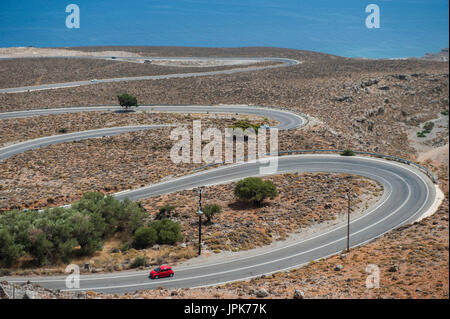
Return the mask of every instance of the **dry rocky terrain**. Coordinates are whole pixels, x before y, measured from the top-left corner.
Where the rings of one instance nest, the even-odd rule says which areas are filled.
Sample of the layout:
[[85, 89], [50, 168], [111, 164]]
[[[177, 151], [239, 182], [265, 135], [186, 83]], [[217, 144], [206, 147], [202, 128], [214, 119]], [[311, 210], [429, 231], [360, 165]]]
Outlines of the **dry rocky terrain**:
[[[173, 298], [193, 299], [254, 298], [286, 298], [291, 299], [328, 298], [435, 298], [449, 299], [449, 215], [448, 197], [436, 214], [417, 223], [395, 230], [364, 246], [353, 249], [348, 253], [311, 263], [299, 269], [256, 278], [249, 281], [226, 284], [218, 287], [191, 289], [167, 289], [143, 290], [121, 295], [114, 295], [94, 292], [72, 293], [47, 290], [35, 285], [22, 285], [21, 289], [36, 298], [45, 298], [58, 299], [62, 298], [77, 299], [117, 298], [126, 299], [141, 298], [150, 299]], [[380, 273], [379, 288], [366, 288], [366, 281], [370, 273], [366, 272], [366, 268], [369, 264], [378, 265]], [[2, 286], [8, 288], [12, 285], [3, 281]]]
[[[52, 145], [18, 154], [0, 163], [0, 210], [9, 210], [14, 208], [36, 209], [67, 204], [79, 199], [83, 193], [94, 190], [109, 193], [140, 187], [172, 177], [186, 174], [205, 164], [174, 164], [170, 157], [170, 150], [176, 141], [170, 139], [171, 128], [159, 128], [107, 137], [90, 139], [67, 143]], [[262, 123], [264, 119], [256, 116], [251, 117], [234, 115], [193, 114], [181, 115], [170, 113], [109, 113], [86, 112], [82, 113], [5, 120], [2, 124], [6, 132], [13, 130], [13, 134], [5, 134], [5, 142], [10, 140], [15, 142], [26, 139], [57, 134], [61, 128], [66, 128], [68, 132], [103, 127], [127, 125], [177, 123], [191, 129], [193, 120], [202, 120], [202, 128], [214, 127], [222, 130], [240, 119], [248, 119], [255, 123]], [[31, 129], [23, 131], [24, 126]]]
[[[448, 219], [448, 116], [440, 116], [441, 111], [448, 110], [449, 64], [444, 62], [413, 60], [376, 60], [350, 59], [312, 52], [270, 48], [211, 49], [206, 48], [128, 47], [71, 48], [81, 52], [113, 50], [121, 50], [144, 56], [265, 56], [286, 57], [301, 60], [302, 64], [292, 67], [237, 74], [185, 79], [99, 84], [88, 87], [0, 95], [0, 111], [8, 111], [50, 107], [107, 104], [116, 104], [116, 94], [125, 92], [136, 95], [140, 104], [242, 104], [275, 106], [296, 110], [319, 120], [306, 128], [280, 133], [280, 149], [346, 148], [390, 154], [418, 161], [437, 174], [446, 199], [437, 213], [419, 222], [391, 232], [343, 256], [332, 257], [289, 272], [213, 288], [171, 290], [159, 289], [118, 296], [90, 293], [79, 296], [91, 298], [251, 298], [256, 297], [279, 298], [366, 298], [449, 298]], [[73, 202], [87, 189], [111, 192], [140, 186], [190, 172], [196, 165], [169, 166], [168, 151], [173, 144], [167, 137], [167, 130], [160, 129], [52, 146], [18, 155], [0, 164], [0, 202], [3, 210], [18, 206], [32, 208]], [[281, 239], [292, 229], [330, 218], [344, 208], [339, 200], [326, 209], [328, 190], [339, 194], [338, 182], [329, 175], [288, 176], [289, 178], [272, 177], [290, 197], [283, 201], [268, 201], [268, 206], [253, 210], [242, 216], [230, 197], [218, 198], [218, 193], [230, 190], [231, 184], [210, 188], [208, 200], [220, 202], [225, 210], [213, 224], [206, 227], [208, 249], [227, 250], [252, 248], [251, 239], [238, 235], [246, 232], [236, 232], [236, 236], [226, 235], [228, 228], [221, 218], [232, 215], [243, 230], [249, 227], [245, 223], [258, 223], [251, 236], [264, 244], [270, 239]], [[195, 229], [189, 198], [195, 198], [191, 190], [170, 197], [179, 202], [177, 213], [187, 236]], [[17, 128], [11, 134], [0, 133], [6, 143], [33, 136], [55, 134], [50, 122], [41, 131], [30, 125], [26, 133], [14, 132], [25, 122], [19, 120], [0, 125]], [[193, 254], [192, 244], [174, 249], [174, 255], [163, 247], [148, 250], [148, 259], [156, 263], [163, 261], [160, 257], [182, 260]], [[70, 117], [68, 128], [95, 127], [108, 123], [126, 124], [129, 120], [109, 120], [96, 123], [92, 114]], [[368, 264], [376, 264], [380, 269], [380, 289], [366, 289], [365, 282], [368, 275], [365, 270]], [[168, 196], [142, 202], [151, 214], [155, 213], [157, 206], [168, 202]], [[436, 121], [436, 128], [424, 140], [416, 137], [427, 121]], [[290, 187], [308, 180], [318, 182], [297, 193]], [[309, 190], [324, 196], [316, 202], [305, 203]], [[307, 211], [319, 214], [304, 216], [296, 213], [299, 205]], [[121, 72], [131, 72], [135, 64], [127, 63], [122, 66]], [[372, 185], [369, 181], [359, 180], [356, 188], [362, 190], [364, 185]], [[111, 253], [97, 257], [107, 266]], [[363, 190], [376, 197], [376, 185]], [[272, 221], [281, 216], [286, 219], [279, 226]], [[64, 297], [48, 291], [43, 297]], [[118, 243], [110, 242], [106, 248], [117, 248]], [[220, 126], [219, 119], [207, 123]], [[362, 206], [368, 198], [360, 197]]]
[[[333, 133], [335, 143], [344, 143], [357, 150], [370, 150], [407, 157], [413, 159], [417, 156], [414, 149], [407, 143], [408, 138], [405, 128], [416, 127], [438, 116], [439, 112], [448, 107], [448, 63], [414, 60], [373, 60], [351, 59], [304, 51], [273, 49], [188, 49], [184, 51], [175, 47], [172, 52], [167, 48], [126, 48], [135, 53], [150, 55], [216, 56], [276, 56], [300, 59], [302, 64], [292, 67], [237, 74], [184, 79], [174, 79], [120, 83], [95, 84], [95, 90], [91, 87], [82, 87], [66, 89], [0, 95], [0, 106], [3, 111], [49, 107], [116, 103], [116, 94], [124, 92], [136, 95], [140, 104], [244, 104], [271, 105], [297, 110], [321, 120], [325, 129]], [[114, 48], [102, 48], [108, 50]]]
[[[273, 200], [266, 200], [262, 207], [256, 209], [251, 205], [237, 201], [232, 194], [236, 183], [210, 187], [205, 190], [203, 196], [204, 205], [214, 203], [222, 207], [223, 211], [213, 218], [213, 222], [204, 229], [204, 239], [207, 249], [214, 252], [246, 250], [270, 243], [274, 240], [283, 240], [291, 233], [312, 225], [335, 219], [337, 215], [346, 213], [347, 205], [345, 198], [345, 185], [349, 185], [353, 189], [355, 210], [364, 210], [381, 196], [383, 188], [372, 181], [359, 177], [354, 176], [349, 181], [345, 175], [333, 174], [285, 174], [272, 176], [266, 179], [273, 181], [277, 187], [280, 194]], [[141, 201], [144, 207], [150, 212], [156, 213], [158, 207], [167, 204], [177, 207], [173, 218], [182, 224], [185, 238], [193, 238], [197, 237], [198, 220], [195, 214], [198, 197], [196, 190], [189, 190], [147, 199]]]
[[[227, 125], [239, 120], [248, 120], [256, 124], [264, 122], [265, 118], [254, 115], [226, 114], [199, 113], [183, 114], [141, 110], [133, 107], [132, 112], [112, 111], [88, 112], [48, 115], [35, 117], [6, 119], [0, 121], [0, 146], [36, 138], [61, 134], [60, 129], [66, 129], [65, 133], [76, 132], [101, 128], [140, 125], [151, 125], [174, 124], [178, 125], [191, 124], [193, 120], [200, 120], [205, 121], [204, 125], [211, 125], [208, 119], [217, 120], [224, 120]], [[269, 125], [278, 125], [277, 121], [266, 119]]]

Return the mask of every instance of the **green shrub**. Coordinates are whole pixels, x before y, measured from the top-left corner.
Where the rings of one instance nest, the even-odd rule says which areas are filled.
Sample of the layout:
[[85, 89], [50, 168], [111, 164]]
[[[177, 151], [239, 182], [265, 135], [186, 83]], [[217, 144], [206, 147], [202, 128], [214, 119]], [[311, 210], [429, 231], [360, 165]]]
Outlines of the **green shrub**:
[[72, 208], [79, 211], [84, 211], [97, 214], [103, 218], [105, 222], [105, 235], [110, 236], [114, 233], [119, 231], [124, 232], [129, 234], [133, 234], [137, 228], [143, 226], [144, 218], [148, 215], [140, 203], [133, 202], [127, 199], [122, 202], [109, 195], [105, 197], [102, 193], [96, 192], [90, 192], [85, 194], [84, 194], [80, 201], [73, 204]]
[[69, 261], [73, 250], [76, 246], [80, 246], [80, 255], [89, 255], [102, 248], [103, 243], [102, 241], [104, 226], [104, 222], [97, 213], [80, 212], [71, 208], [59, 208], [47, 209], [34, 220], [33, 225], [36, 235], [31, 238], [30, 254], [33, 255], [39, 264], [44, 264], [61, 259], [66, 262]]
[[167, 244], [171, 245], [177, 242], [182, 241], [183, 237], [181, 230], [181, 226], [179, 223], [172, 221], [168, 219], [162, 219], [160, 220], [156, 220], [152, 222], [147, 226], [139, 228], [135, 233], [133, 237], [133, 247], [140, 249], [146, 248], [155, 244]]
[[138, 229], [137, 229], [135, 233], [134, 232], [133, 246], [138, 249], [146, 248], [153, 245], [157, 242], [158, 238], [158, 235], [155, 229], [151, 227], [142, 227]]
[[235, 128], [239, 128], [243, 130], [244, 131], [249, 128], [250, 128], [254, 129], [255, 133], [258, 133], [259, 126], [251, 123], [247, 120], [239, 120], [231, 125], [230, 128], [237, 129]]
[[216, 214], [220, 213], [222, 209], [219, 205], [215, 204], [206, 204], [202, 209], [206, 218], [207, 218], [207, 223], [211, 223], [212, 219]]
[[449, 116], [449, 110], [444, 110], [440, 112], [442, 113], [441, 114], [445, 116]]
[[234, 191], [234, 195], [241, 200], [248, 201], [252, 201], [256, 205], [260, 205], [264, 199], [270, 197], [272, 200], [277, 194], [277, 189], [273, 182], [269, 181], [264, 182], [261, 178], [255, 177], [250, 177], [242, 180], [237, 183]]
[[156, 220], [151, 222], [149, 226], [155, 230], [157, 235], [157, 244], [167, 244], [171, 245], [177, 242], [182, 241], [183, 237], [181, 230], [181, 226], [179, 223], [172, 221], [168, 219], [164, 219], [160, 220]]
[[355, 155], [354, 151], [350, 150], [351, 149], [348, 149], [344, 150], [341, 154], [341, 156], [355, 156]]
[[98, 212], [89, 213], [76, 211], [68, 219], [68, 221], [72, 226], [71, 232], [72, 238], [67, 238], [64, 243], [67, 252], [69, 253], [72, 249], [78, 245], [81, 247], [81, 255], [90, 255], [96, 251], [101, 249], [103, 245], [103, 240], [105, 233], [105, 225], [104, 220]]
[[160, 207], [159, 210], [159, 211], [155, 218], [158, 219], [170, 218], [172, 212], [174, 211], [176, 207], [175, 206], [171, 206], [167, 204], [164, 204], [166, 205]]
[[137, 107], [138, 105], [136, 97], [133, 96], [129, 94], [121, 94], [123, 95], [118, 95], [117, 97], [119, 101], [120, 106], [121, 106], [126, 109], [130, 108], [131, 106], [135, 106]]
[[122, 203], [124, 208], [123, 213], [119, 218], [118, 230], [123, 231], [129, 234], [133, 234], [138, 228], [144, 226], [144, 221], [148, 214], [147, 212], [139, 202], [135, 202], [131, 201], [127, 198]]
[[[134, 233], [138, 228], [143, 226], [144, 220], [147, 214], [140, 204], [125, 199], [122, 203], [110, 196], [105, 197], [100, 193], [86, 193], [81, 200], [73, 204], [71, 208], [50, 208], [41, 212], [31, 211], [21, 212], [17, 211], [5, 212], [0, 218], [0, 265], [9, 267], [17, 262], [18, 258], [28, 253], [38, 265], [44, 265], [61, 260], [67, 264], [76, 251], [80, 256], [89, 255], [102, 248], [104, 239], [114, 233], [119, 231], [128, 236]], [[74, 249], [79, 246], [78, 250]]]
[[434, 127], [434, 123], [432, 122], [427, 122], [423, 125], [423, 129], [426, 131], [428, 131], [428, 133], [431, 132]]
[[0, 266], [5, 267], [9, 267], [15, 264], [20, 257], [24, 254], [23, 246], [18, 244], [14, 242], [14, 239], [7, 229], [0, 229]]
[[[9, 244], [14, 245], [19, 245], [23, 249], [19, 256], [28, 251], [31, 245], [31, 231], [32, 225], [38, 216], [37, 212], [32, 211], [25, 213], [14, 210], [12, 211], [3, 213], [0, 219], [0, 231], [4, 231], [2, 240], [0, 240], [0, 246], [4, 253], [6, 248]], [[5, 243], [4, 246], [1, 244]]]
[[426, 137], [425, 132], [421, 131], [423, 132], [418, 132], [417, 135], [417, 137], [422, 138]]
[[131, 248], [132, 244], [130, 241], [126, 241], [128, 242], [123, 243], [120, 248], [121, 253], [122, 252], [125, 252], [129, 250]]
[[144, 256], [139, 256], [135, 258], [131, 265], [131, 268], [137, 268], [143, 266], [144, 268], [147, 264], [146, 261], [146, 257]]
[[67, 128], [60, 128], [58, 131], [58, 132], [64, 134], [65, 132], [66, 134], [68, 130], [67, 129]]
[[48, 240], [46, 233], [40, 232], [32, 241], [32, 245], [29, 251], [30, 255], [33, 256], [39, 265], [44, 265], [48, 264], [50, 260], [55, 259], [53, 247], [54, 247], [53, 243]]

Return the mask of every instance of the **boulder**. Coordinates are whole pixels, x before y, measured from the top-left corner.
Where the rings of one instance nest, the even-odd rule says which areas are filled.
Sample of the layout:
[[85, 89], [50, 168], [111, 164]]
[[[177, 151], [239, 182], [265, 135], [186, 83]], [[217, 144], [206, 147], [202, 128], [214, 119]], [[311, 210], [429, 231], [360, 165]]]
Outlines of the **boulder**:
[[304, 292], [300, 290], [296, 289], [294, 293], [294, 299], [304, 299]]
[[339, 97], [340, 96], [336, 97], [335, 96], [335, 100], [338, 102], [351, 102], [353, 101], [353, 97], [351, 96], [343, 96]]
[[8, 294], [4, 288], [3, 289], [3, 285], [4, 285], [8, 284], [6, 282], [2, 282], [1, 284], [0, 282], [0, 299], [10, 299], [10, 298]]
[[361, 83], [361, 87], [363, 88], [371, 86], [375, 84], [378, 84], [379, 80], [377, 79], [370, 79], [366, 81], [362, 81]]
[[96, 273], [101, 272], [104, 270], [101, 268], [92, 268], [91, 271], [92, 273]]
[[34, 299], [34, 296], [32, 292], [28, 290], [26, 290], [22, 298], [23, 299]]
[[397, 272], [399, 269], [400, 268], [396, 265], [391, 266], [388, 270], [390, 272]]
[[268, 297], [269, 295], [269, 293], [263, 288], [260, 289], [256, 291], [256, 296], [261, 298]]
[[392, 76], [395, 78], [401, 80], [410, 80], [410, 77], [408, 75], [402, 74], [397, 74]]

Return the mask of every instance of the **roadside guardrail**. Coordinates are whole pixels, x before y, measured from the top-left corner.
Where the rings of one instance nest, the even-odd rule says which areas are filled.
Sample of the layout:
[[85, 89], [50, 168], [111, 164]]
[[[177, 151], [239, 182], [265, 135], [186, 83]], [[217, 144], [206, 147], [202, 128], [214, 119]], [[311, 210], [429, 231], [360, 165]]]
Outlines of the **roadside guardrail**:
[[[426, 168], [419, 164], [409, 160], [394, 156], [377, 153], [360, 151], [353, 151], [354, 154], [370, 156], [396, 161], [405, 164], [409, 165], [414, 166], [424, 173], [424, 174], [428, 176], [434, 184], [438, 184], [438, 180], [433, 173]], [[344, 152], [344, 150], [320, 149], [314, 149], [310, 150], [293, 150], [281, 151], [275, 154], [273, 153], [266, 153], [265, 156], [278, 156], [286, 154], [295, 154], [318, 153], [338, 153], [340, 154]], [[197, 171], [208, 167], [220, 165], [224, 164], [225, 162], [219, 163], [214, 163], [202, 166], [193, 170]]]

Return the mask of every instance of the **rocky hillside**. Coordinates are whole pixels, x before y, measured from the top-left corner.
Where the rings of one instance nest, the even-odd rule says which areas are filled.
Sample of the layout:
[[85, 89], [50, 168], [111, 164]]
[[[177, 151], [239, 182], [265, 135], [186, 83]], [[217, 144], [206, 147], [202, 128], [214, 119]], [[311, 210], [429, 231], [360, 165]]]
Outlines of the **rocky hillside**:
[[441, 52], [435, 53], [426, 53], [421, 59], [425, 60], [434, 61], [448, 62], [449, 60], [449, 48], [445, 48], [440, 51]]

